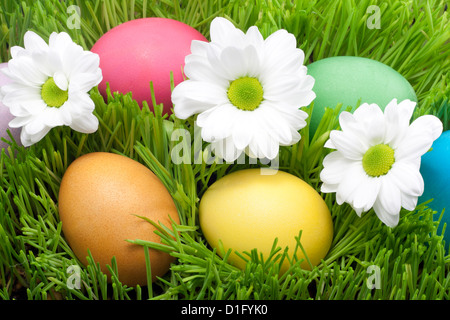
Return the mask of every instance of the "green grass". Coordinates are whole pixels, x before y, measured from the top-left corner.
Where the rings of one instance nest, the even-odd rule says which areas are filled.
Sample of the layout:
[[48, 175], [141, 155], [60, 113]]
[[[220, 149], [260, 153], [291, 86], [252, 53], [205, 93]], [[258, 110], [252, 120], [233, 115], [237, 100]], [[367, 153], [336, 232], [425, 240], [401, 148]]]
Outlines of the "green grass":
[[[359, 218], [348, 205], [337, 206], [334, 194], [322, 194], [331, 211], [335, 230], [331, 249], [321, 264], [310, 270], [301, 269], [298, 261], [293, 261], [289, 272], [279, 275], [280, 263], [289, 257], [274, 243], [272, 255], [263, 260], [256, 251], [239, 253], [249, 262], [245, 271], [231, 265], [206, 243], [198, 224], [198, 205], [202, 195], [212, 182], [233, 171], [262, 165], [215, 163], [174, 164], [170, 155], [180, 140], [171, 138], [175, 129], [186, 129], [194, 137], [194, 119], [182, 120], [162, 115], [162, 106], [153, 106], [151, 100], [141, 110], [130, 94], [110, 94], [106, 100], [94, 88], [91, 93], [100, 123], [97, 133], [87, 135], [75, 132], [66, 127], [54, 128], [41, 142], [27, 149], [18, 146], [14, 143], [0, 155], [0, 299], [78, 299], [82, 300], [121, 299], [323, 299], [392, 299], [450, 299], [449, 245], [437, 231], [439, 214], [421, 205], [414, 212], [402, 211], [399, 226], [391, 229], [382, 224], [371, 210]], [[402, 73], [415, 88], [419, 101], [415, 116], [434, 114], [442, 120], [445, 130], [449, 129], [449, 102], [450, 92], [447, 75], [450, 69], [450, 27], [446, 1], [290, 1], [239, 1], [180, 1], [172, 0], [150, 1], [93, 0], [87, 1], [22, 1], [18, 3], [5, 0], [0, 2], [0, 59], [5, 62], [10, 58], [8, 48], [14, 45], [23, 45], [23, 34], [30, 28], [46, 39], [52, 31], [66, 31], [87, 50], [110, 28], [130, 19], [153, 16], [169, 17], [189, 23], [209, 38], [209, 23], [216, 16], [226, 16], [244, 30], [256, 24], [265, 36], [282, 27], [297, 36], [299, 46], [305, 51], [305, 64], [330, 56], [353, 55], [369, 57], [385, 63]], [[97, 151], [119, 153], [145, 164], [162, 180], [176, 203], [182, 222], [172, 230], [157, 226], [164, 243], [158, 244], [137, 240], [129, 240], [140, 245], [166, 251], [177, 258], [168, 273], [149, 286], [127, 287], [120, 282], [120, 272], [112, 259], [110, 269], [113, 276], [110, 284], [91, 256], [88, 266], [81, 265], [64, 238], [58, 213], [58, 194], [60, 181], [69, 164], [80, 155]], [[316, 189], [320, 188], [319, 174], [322, 160], [328, 151], [322, 147], [330, 130], [338, 128], [337, 111], [329, 109], [326, 113], [314, 137], [308, 137], [309, 127], [302, 129], [302, 139], [298, 144], [280, 149], [280, 169], [299, 176]], [[375, 3], [381, 8], [381, 29], [368, 29], [366, 7]], [[72, 3], [81, 7], [81, 29], [67, 29], [67, 9]], [[74, 264], [81, 267], [81, 290], [68, 288], [70, 274], [66, 269]], [[371, 266], [380, 267], [380, 288], [368, 288]], [[194, 141], [190, 141], [194, 160]], [[297, 250], [302, 250], [300, 236]], [[310, 113], [313, 105], [305, 110]]]

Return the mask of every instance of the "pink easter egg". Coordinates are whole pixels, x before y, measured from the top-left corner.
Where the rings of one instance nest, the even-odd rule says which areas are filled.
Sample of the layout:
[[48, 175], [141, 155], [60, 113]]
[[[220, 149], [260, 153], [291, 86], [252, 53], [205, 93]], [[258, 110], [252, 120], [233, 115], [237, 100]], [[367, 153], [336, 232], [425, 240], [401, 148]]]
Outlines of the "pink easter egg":
[[[1, 138], [5, 138], [6, 140], [10, 141], [11, 139], [6, 130], [9, 129], [14, 139], [18, 145], [21, 145], [20, 136], [21, 128], [10, 128], [9, 123], [14, 117], [10, 112], [8, 107], [7, 107], [0, 101], [0, 149], [7, 148], [9, 145], [1, 139]], [[0, 87], [7, 84], [11, 82], [11, 81], [1, 70], [9, 64], [5, 62], [0, 64], [0, 83]]]
[[173, 78], [175, 86], [183, 80], [183, 69], [185, 61], [185, 57], [191, 53], [190, 48], [192, 40], [208, 41], [201, 33], [192, 27], [179, 21], [166, 18], [158, 18], [152, 17], [132, 20], [119, 25], [106, 32], [94, 45], [90, 51], [98, 54], [100, 58], [100, 66], [103, 76], [103, 80], [99, 85], [99, 90], [105, 98], [107, 82], [112, 92], [119, 92], [124, 94], [131, 91], [133, 97], [142, 107], [142, 101], [146, 100], [150, 106], [152, 106], [150, 82], [153, 83], [156, 104], [164, 103], [164, 113], [170, 114], [172, 106], [171, 97], [170, 72], [173, 72]]

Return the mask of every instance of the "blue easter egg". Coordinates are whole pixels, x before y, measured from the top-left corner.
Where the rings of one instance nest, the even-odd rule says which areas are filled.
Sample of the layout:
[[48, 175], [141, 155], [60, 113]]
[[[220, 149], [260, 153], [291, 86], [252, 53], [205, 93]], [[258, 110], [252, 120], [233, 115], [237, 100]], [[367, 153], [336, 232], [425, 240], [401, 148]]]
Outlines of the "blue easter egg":
[[444, 222], [446, 225], [446, 229], [444, 234], [445, 246], [448, 247], [450, 240], [450, 130], [442, 133], [440, 137], [433, 142], [432, 150], [422, 156], [420, 171], [424, 180], [424, 192], [418, 201], [419, 204], [431, 199], [434, 199], [428, 205], [428, 207], [438, 212], [434, 216], [436, 220], [439, 219], [443, 209], [445, 209], [442, 219], [439, 226], [438, 232], [441, 233]]

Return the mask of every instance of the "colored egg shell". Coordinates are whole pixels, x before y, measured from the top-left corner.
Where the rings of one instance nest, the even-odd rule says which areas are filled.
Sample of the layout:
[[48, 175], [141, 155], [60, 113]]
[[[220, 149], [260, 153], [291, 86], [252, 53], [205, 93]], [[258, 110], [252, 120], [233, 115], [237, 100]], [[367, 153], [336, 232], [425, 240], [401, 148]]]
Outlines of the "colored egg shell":
[[100, 56], [100, 66], [103, 76], [103, 80], [99, 85], [100, 92], [105, 95], [108, 82], [112, 92], [117, 91], [124, 94], [131, 91], [135, 100], [140, 104], [145, 100], [151, 105], [151, 99], [150, 82], [152, 81], [157, 105], [163, 103], [165, 113], [169, 113], [172, 106], [171, 97], [170, 72], [173, 72], [174, 86], [184, 80], [182, 70], [187, 55], [191, 53], [190, 48], [192, 40], [208, 41], [205, 37], [195, 29], [181, 22], [172, 19], [151, 17], [128, 21], [113, 28], [103, 35], [90, 50]]
[[[220, 248], [220, 241], [226, 253], [229, 249], [242, 253], [255, 249], [267, 259], [275, 239], [279, 239], [277, 245], [283, 249], [288, 246], [290, 259], [297, 244], [296, 238], [302, 230], [301, 243], [307, 254], [312, 266], [317, 265], [326, 255], [330, 247], [333, 235], [333, 227], [331, 215], [327, 206], [319, 194], [305, 182], [297, 177], [286, 172], [272, 170], [271, 174], [261, 174], [261, 169], [245, 169], [230, 174], [220, 179], [211, 185], [202, 197], [199, 207], [199, 220], [202, 231], [207, 241], [213, 248]], [[228, 261], [240, 268], [245, 269], [246, 262], [234, 252], [228, 257]], [[290, 265], [285, 259], [280, 272], [285, 272]], [[297, 250], [297, 259], [305, 259], [302, 250]], [[300, 265], [305, 269], [310, 269], [310, 265], [305, 260]], [[223, 252], [219, 249], [218, 253], [223, 256]]]
[[[8, 134], [7, 130], [9, 129], [15, 141], [19, 145], [21, 145], [20, 135], [21, 131], [21, 128], [13, 128], [9, 127], [9, 123], [14, 117], [10, 112], [8, 107], [7, 107], [0, 102], [0, 149], [7, 148], [9, 145], [1, 139], [4, 138], [9, 141], [12, 140]], [[0, 87], [7, 84], [11, 81], [6, 75], [4, 75], [1, 69], [7, 67], [8, 63], [1, 63], [0, 65]]]
[[[152, 224], [137, 216], [143, 216], [157, 223], [161, 223], [170, 228], [172, 219], [175, 223], [180, 223], [176, 207], [169, 193], [162, 183], [153, 172], [138, 162], [124, 156], [105, 152], [95, 152], [81, 156], [69, 165], [64, 175], [60, 186], [58, 207], [64, 236], [75, 254], [83, 264], [87, 264], [88, 249], [91, 253], [95, 263], [99, 263], [102, 271], [109, 275], [107, 265], [111, 265], [111, 260], [114, 256], [118, 265], [119, 281], [129, 286], [147, 285], [146, 265], [144, 247], [125, 241], [137, 239], [160, 243], [162, 239], [154, 232], [155, 228]], [[167, 272], [174, 258], [167, 253], [154, 249], [149, 249], [152, 277], [153, 281]]]
[[355, 107], [360, 99], [362, 103], [375, 103], [384, 110], [384, 108], [392, 99], [396, 98], [398, 102], [407, 99], [417, 102], [417, 98], [413, 88], [407, 80], [398, 72], [392, 68], [378, 61], [362, 57], [346, 56], [337, 56], [319, 60], [308, 65], [308, 74], [315, 78], [315, 82], [313, 90], [316, 94], [314, 102], [314, 107], [310, 122], [310, 135], [313, 136], [324, 114], [326, 107], [334, 108], [339, 103], [343, 103], [342, 110], [349, 106]]
[[447, 248], [450, 243], [450, 131], [444, 131], [438, 139], [435, 140], [432, 146], [432, 150], [422, 156], [420, 171], [424, 180], [424, 194], [419, 198], [418, 203], [422, 203], [428, 200], [434, 199], [427, 205], [438, 213], [433, 216], [438, 219], [443, 209], [445, 209], [438, 231], [441, 232], [444, 222], [447, 226], [444, 236]]

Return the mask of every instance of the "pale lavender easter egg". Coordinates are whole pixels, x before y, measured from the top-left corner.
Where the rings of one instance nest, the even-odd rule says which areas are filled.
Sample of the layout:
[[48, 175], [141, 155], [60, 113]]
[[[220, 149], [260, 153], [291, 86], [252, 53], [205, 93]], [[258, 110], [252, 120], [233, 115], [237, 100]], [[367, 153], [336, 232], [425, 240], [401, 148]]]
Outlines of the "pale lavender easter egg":
[[[21, 145], [20, 136], [21, 128], [10, 128], [9, 123], [14, 117], [10, 112], [8, 107], [4, 106], [0, 101], [0, 150], [9, 146], [6, 142], [4, 142], [1, 138], [5, 138], [6, 140], [11, 141], [10, 137], [8, 134], [7, 129], [9, 129], [14, 139], [18, 145]], [[0, 87], [10, 82], [10, 79], [4, 74], [0, 71]], [[6, 67], [9, 65], [5, 62], [0, 64], [0, 70]]]

